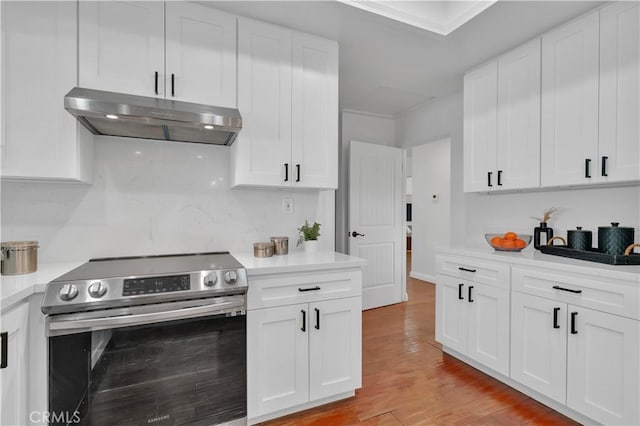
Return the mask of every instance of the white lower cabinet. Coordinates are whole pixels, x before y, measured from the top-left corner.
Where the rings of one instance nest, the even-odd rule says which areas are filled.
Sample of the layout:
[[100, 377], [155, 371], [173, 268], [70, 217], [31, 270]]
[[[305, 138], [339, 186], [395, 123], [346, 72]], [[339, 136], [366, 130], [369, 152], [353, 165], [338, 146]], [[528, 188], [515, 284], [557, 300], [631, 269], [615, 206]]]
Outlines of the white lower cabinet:
[[[308, 272], [297, 274], [281, 274], [250, 280], [250, 291], [255, 293], [248, 298], [247, 327], [247, 354], [248, 418], [251, 423], [273, 418], [308, 407], [353, 391], [361, 386], [361, 313], [362, 309], [361, 288], [361, 274], [345, 270], [343, 285], [346, 294], [352, 294], [355, 287], [359, 290], [357, 296], [335, 298], [337, 288], [326, 281], [327, 274], [319, 272], [317, 284], [308, 281], [314, 274]], [[297, 297], [280, 298], [282, 306], [265, 305], [265, 300], [274, 300], [270, 292], [265, 293], [260, 287], [273, 289], [278, 278], [283, 285], [276, 286], [278, 294], [288, 294], [290, 289], [297, 293]], [[327, 292], [326, 285], [333, 289]]]
[[513, 291], [512, 300], [511, 360], [511, 378], [540, 393], [596, 421], [606, 424], [628, 425], [638, 424], [640, 420], [638, 404], [640, 397], [639, 342], [640, 330], [638, 321], [594, 310]]
[[28, 377], [28, 364], [27, 359], [29, 303], [24, 302], [2, 314], [0, 318], [0, 331], [2, 335], [2, 345], [6, 350], [6, 357], [1, 360], [0, 379], [1, 402], [0, 407], [0, 424], [4, 426], [20, 426], [29, 424], [27, 415], [28, 395], [27, 391]]
[[472, 281], [458, 279], [438, 274], [438, 280], [436, 288], [436, 340], [448, 347], [504, 375], [509, 375], [509, 291], [503, 288], [495, 287]]

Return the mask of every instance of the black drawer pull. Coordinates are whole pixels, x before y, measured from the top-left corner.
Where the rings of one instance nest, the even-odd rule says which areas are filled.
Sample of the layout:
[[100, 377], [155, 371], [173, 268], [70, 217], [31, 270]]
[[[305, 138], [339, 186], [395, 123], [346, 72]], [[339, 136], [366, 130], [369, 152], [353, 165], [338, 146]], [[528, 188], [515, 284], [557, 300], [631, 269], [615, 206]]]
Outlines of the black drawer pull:
[[472, 298], [472, 289], [475, 287], [473, 286], [469, 286], [468, 289], [468, 302], [472, 303], [474, 300]]
[[157, 95], [159, 94], [158, 89], [158, 80], [159, 74], [156, 70], [155, 75], [155, 94]]
[[478, 270], [474, 269], [470, 269], [462, 267], [457, 268], [461, 271], [464, 271], [474, 273]]
[[301, 310], [302, 316], [302, 325], [301, 330], [302, 332], [306, 332], [306, 312], [305, 310]]
[[560, 327], [560, 325], [558, 323], [558, 314], [560, 310], [560, 307], [556, 307], [554, 308], [553, 321], [553, 328], [555, 329], [559, 329]]
[[0, 364], [0, 369], [5, 369], [8, 365], [8, 332], [2, 332], [0, 335], [1, 344], [0, 355], [1, 359]]
[[585, 178], [591, 178], [591, 169], [590, 165], [591, 163], [591, 159], [587, 159], [589, 158], [585, 159]]
[[607, 177], [608, 176], [607, 169], [607, 163], [608, 157], [606, 156], [602, 156], [601, 170], [601, 174], [603, 177]]
[[300, 292], [304, 292], [313, 291], [321, 290], [322, 289], [318, 286], [314, 286], [316, 287], [306, 288], [298, 288], [299, 293]]
[[289, 165], [288, 163], [284, 163], [285, 171], [285, 175], [284, 182], [287, 182], [289, 179]]
[[565, 288], [564, 288], [557, 285], [553, 286], [553, 289], [560, 290], [573, 293], [578, 294], [582, 293], [582, 290], [577, 290]]
[[316, 322], [315, 329], [319, 330], [320, 328], [320, 312], [318, 308], [313, 308], [315, 309], [316, 317]]
[[578, 334], [578, 332], [576, 328], [576, 317], [578, 314], [578, 312], [572, 312], [571, 315], [571, 334]]
[[492, 184], [492, 172], [488, 172], [487, 174], [488, 178], [488, 186], [490, 187], [494, 186]]
[[458, 299], [460, 300], [464, 300], [464, 298], [462, 294], [462, 291], [464, 284], [463, 285], [462, 283], [458, 285]]
[[498, 186], [502, 186], [501, 177], [501, 176], [503, 172], [502, 170], [498, 170], [497, 175], [497, 184]]
[[296, 164], [296, 168], [297, 172], [296, 182], [300, 182], [301, 171], [301, 167], [300, 164]]
[[175, 97], [175, 74], [172, 73], [171, 76], [171, 96], [174, 97]]

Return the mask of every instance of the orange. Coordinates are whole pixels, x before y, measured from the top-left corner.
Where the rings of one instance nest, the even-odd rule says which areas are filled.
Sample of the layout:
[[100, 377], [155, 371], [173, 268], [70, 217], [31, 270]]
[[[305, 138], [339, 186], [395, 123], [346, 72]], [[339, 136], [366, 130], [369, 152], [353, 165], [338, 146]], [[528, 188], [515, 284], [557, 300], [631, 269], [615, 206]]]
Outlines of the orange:
[[522, 239], [519, 238], [515, 240], [515, 247], [518, 248], [522, 248], [526, 247], [526, 242]]
[[516, 240], [512, 239], [504, 239], [502, 246], [504, 248], [516, 248]]
[[503, 238], [499, 236], [495, 236], [490, 240], [490, 244], [493, 246], [497, 247], [501, 247], [503, 243]]
[[504, 234], [504, 239], [509, 240], [516, 240], [518, 237], [517, 233], [513, 232], [508, 232]]

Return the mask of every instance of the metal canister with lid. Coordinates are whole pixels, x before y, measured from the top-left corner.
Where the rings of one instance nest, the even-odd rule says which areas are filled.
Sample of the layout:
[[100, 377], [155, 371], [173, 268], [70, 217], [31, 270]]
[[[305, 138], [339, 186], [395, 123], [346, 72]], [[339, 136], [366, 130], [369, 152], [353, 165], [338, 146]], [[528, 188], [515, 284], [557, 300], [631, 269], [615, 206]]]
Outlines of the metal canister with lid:
[[608, 226], [602, 227], [598, 227], [598, 249], [600, 252], [612, 255], [620, 255], [624, 254], [626, 248], [634, 243], [634, 228], [630, 227], [621, 227], [618, 222], [612, 222], [610, 227]]
[[2, 261], [0, 271], [2, 275], [15, 275], [32, 273], [37, 270], [37, 254], [39, 246], [37, 241], [8, 241], [0, 243], [1, 257]]
[[253, 253], [254, 251], [254, 257], [263, 258], [272, 257], [274, 253], [274, 244], [271, 242], [258, 242], [253, 244], [254, 248]]
[[288, 242], [289, 238], [287, 237], [271, 237], [270, 239], [271, 241], [274, 245], [274, 254], [277, 255], [284, 255], [288, 254]]

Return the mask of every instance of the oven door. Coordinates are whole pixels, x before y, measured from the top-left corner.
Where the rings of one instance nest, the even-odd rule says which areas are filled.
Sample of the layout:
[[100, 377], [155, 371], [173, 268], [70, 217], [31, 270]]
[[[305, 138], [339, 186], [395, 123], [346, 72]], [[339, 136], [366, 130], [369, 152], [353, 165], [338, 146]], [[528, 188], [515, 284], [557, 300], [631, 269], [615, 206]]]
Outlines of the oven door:
[[49, 398], [50, 424], [117, 425], [184, 425], [246, 424], [246, 323], [244, 295], [214, 298], [53, 316], [47, 318], [49, 341]]

